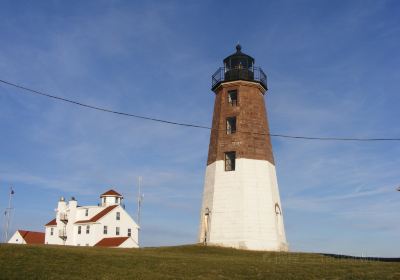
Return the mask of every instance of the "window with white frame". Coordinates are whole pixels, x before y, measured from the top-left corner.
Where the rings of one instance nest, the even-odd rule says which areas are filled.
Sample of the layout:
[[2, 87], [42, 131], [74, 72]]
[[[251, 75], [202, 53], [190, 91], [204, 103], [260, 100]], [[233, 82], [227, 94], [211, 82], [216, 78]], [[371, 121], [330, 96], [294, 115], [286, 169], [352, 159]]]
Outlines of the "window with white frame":
[[81, 226], [78, 226], [78, 234], [81, 234]]
[[120, 228], [118, 227], [116, 227], [116, 234], [117, 236], [120, 235]]
[[89, 212], [89, 209], [85, 209], [85, 216], [88, 216]]
[[128, 228], [128, 235], [130, 238], [131, 234], [131, 228]]
[[108, 228], [109, 227], [105, 226], [103, 228], [103, 234], [105, 234], [105, 236], [108, 232]]
[[89, 234], [90, 232], [90, 225], [87, 225], [86, 228], [86, 234]]
[[116, 220], [120, 220], [120, 212], [116, 212]]
[[53, 226], [50, 230], [50, 235], [54, 235], [54, 229]]

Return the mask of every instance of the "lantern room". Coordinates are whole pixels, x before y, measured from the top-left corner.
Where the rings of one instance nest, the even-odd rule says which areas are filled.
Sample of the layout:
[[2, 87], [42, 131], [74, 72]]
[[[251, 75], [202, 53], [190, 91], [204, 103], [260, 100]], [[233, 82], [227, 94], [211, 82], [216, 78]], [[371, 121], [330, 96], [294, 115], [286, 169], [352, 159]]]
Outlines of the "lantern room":
[[225, 58], [223, 61], [224, 66], [219, 68], [212, 77], [212, 90], [215, 90], [222, 82], [226, 82], [239, 80], [252, 81], [256, 82], [260, 84], [267, 90], [267, 78], [265, 74], [261, 68], [254, 66], [254, 58], [246, 54], [241, 51], [242, 47], [238, 44], [236, 47], [236, 52], [233, 54]]

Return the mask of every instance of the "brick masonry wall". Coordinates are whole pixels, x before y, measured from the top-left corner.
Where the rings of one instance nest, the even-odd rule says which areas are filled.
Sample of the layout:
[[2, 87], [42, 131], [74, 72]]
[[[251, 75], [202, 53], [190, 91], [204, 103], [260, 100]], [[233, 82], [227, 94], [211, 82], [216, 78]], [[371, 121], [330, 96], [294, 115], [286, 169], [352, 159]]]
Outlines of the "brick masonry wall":
[[[250, 159], [265, 160], [274, 165], [274, 161], [269, 133], [269, 128], [264, 99], [264, 90], [258, 83], [242, 81], [222, 83], [215, 91], [216, 95], [214, 109], [212, 127], [207, 164], [208, 165], [218, 160], [224, 160], [224, 152], [236, 151], [236, 158], [245, 158]], [[230, 134], [226, 134], [226, 117], [237, 116], [236, 133]], [[238, 95], [238, 102], [237, 106], [232, 106], [228, 101], [228, 91], [237, 89]]]

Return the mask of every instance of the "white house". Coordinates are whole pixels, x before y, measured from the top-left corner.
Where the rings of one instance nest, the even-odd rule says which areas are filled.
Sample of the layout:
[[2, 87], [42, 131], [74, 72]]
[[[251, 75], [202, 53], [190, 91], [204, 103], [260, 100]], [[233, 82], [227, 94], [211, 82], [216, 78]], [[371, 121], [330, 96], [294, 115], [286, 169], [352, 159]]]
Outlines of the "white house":
[[65, 245], [76, 246], [104, 246], [109, 247], [132, 248], [138, 247], [138, 233], [139, 227], [136, 223], [125, 210], [122, 202], [123, 198], [120, 194], [113, 190], [109, 190], [100, 196], [101, 201], [98, 206], [78, 206], [77, 201], [73, 198], [67, 203], [63, 197], [59, 200], [54, 219], [45, 225], [45, 244]]
[[38, 232], [22, 230], [17, 230], [7, 243], [18, 244], [44, 244], [45, 236], [46, 235], [42, 232]]

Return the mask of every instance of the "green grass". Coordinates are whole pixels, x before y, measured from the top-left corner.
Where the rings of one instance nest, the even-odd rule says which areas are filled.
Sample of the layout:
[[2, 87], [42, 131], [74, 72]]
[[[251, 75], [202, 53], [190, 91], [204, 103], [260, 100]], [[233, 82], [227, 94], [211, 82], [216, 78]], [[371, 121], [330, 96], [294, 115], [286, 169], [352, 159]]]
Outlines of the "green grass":
[[134, 249], [112, 249], [83, 247], [37, 246], [0, 244], [0, 279], [400, 279], [400, 263], [390, 263], [371, 261], [337, 259], [318, 254], [304, 253], [290, 253], [256, 252], [214, 247], [204, 247], [199, 245]]

